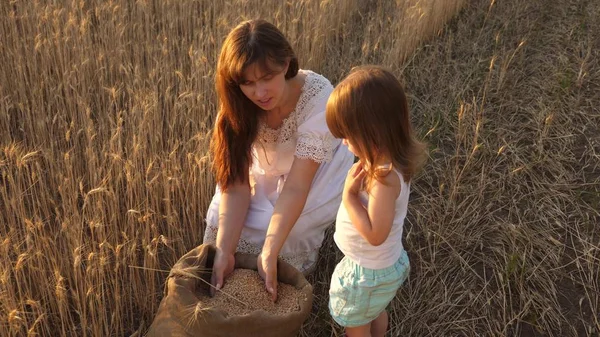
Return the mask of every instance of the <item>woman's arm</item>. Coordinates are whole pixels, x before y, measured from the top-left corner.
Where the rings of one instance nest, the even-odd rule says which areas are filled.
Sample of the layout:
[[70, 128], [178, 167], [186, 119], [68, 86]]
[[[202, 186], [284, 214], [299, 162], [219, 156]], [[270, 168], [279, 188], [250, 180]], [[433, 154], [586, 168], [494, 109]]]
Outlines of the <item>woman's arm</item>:
[[277, 257], [285, 241], [293, 226], [298, 219], [305, 205], [313, 179], [320, 164], [308, 159], [295, 158], [283, 189], [275, 205], [274, 212], [269, 225], [263, 249], [263, 254], [267, 257], [272, 256]]
[[221, 200], [219, 206], [219, 211], [218, 228], [216, 242], [216, 253], [213, 265], [213, 270], [211, 278], [211, 283], [216, 288], [211, 288], [211, 291], [214, 295], [214, 289], [221, 289], [225, 277], [233, 271], [234, 265], [234, 254], [240, 238], [242, 230], [250, 203], [250, 188], [248, 180], [236, 183], [221, 194]]
[[231, 186], [224, 192], [222, 192], [219, 207], [218, 231], [216, 241], [216, 246], [227, 253], [235, 253], [250, 203], [250, 186], [248, 181], [237, 183]]
[[259, 271], [265, 280], [266, 289], [271, 293], [273, 300], [276, 300], [277, 292], [277, 258], [291, 230], [301, 214], [307, 199], [313, 179], [320, 164], [310, 159], [295, 158], [289, 174], [282, 191], [275, 205], [274, 212], [271, 218], [267, 232], [261, 255], [259, 258]]

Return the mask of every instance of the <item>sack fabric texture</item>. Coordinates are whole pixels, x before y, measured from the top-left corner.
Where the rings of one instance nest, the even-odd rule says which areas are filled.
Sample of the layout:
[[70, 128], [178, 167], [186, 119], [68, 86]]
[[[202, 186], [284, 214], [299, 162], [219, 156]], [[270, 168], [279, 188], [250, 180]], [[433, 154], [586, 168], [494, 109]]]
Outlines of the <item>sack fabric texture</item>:
[[[214, 246], [209, 244], [203, 244], [190, 251], [180, 258], [170, 271], [165, 287], [165, 293], [154, 319], [146, 335], [150, 337], [161, 337], [165, 336], [180, 337], [235, 337], [239, 336], [250, 337], [285, 337], [297, 335], [303, 323], [310, 314], [313, 299], [312, 288], [301, 272], [283, 261], [278, 260], [278, 281], [291, 285], [305, 293], [305, 300], [300, 300], [300, 310], [280, 315], [273, 315], [261, 310], [240, 316], [231, 316], [219, 308], [209, 308], [200, 300], [199, 295], [209, 295], [212, 266], [216, 250]], [[257, 255], [235, 253], [235, 268], [257, 270]]]

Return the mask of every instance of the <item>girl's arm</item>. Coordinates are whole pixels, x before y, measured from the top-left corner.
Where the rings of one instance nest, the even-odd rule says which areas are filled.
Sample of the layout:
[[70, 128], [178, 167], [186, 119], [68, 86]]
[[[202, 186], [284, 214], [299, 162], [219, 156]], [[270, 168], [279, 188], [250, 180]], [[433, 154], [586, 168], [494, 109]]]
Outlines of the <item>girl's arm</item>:
[[290, 232], [303, 210], [308, 196], [313, 179], [320, 164], [310, 159], [295, 158], [282, 191], [275, 205], [273, 214], [270, 221], [261, 255], [259, 258], [259, 271], [265, 280], [265, 285], [275, 301], [277, 290], [277, 270], [276, 268], [277, 258], [282, 247]]
[[[385, 184], [375, 180], [370, 190], [369, 198], [368, 209], [363, 206], [359, 198], [357, 188], [352, 188], [358, 179], [364, 177], [364, 173], [353, 171], [361, 169], [359, 165], [358, 168], [351, 169], [348, 175], [346, 186], [343, 195], [343, 203], [347, 210], [352, 223], [358, 231], [371, 245], [376, 246], [381, 245], [387, 238], [391, 230], [395, 214], [395, 203], [400, 191], [400, 180], [396, 174], [388, 174], [384, 179]], [[349, 184], [348, 179], [352, 180]]]

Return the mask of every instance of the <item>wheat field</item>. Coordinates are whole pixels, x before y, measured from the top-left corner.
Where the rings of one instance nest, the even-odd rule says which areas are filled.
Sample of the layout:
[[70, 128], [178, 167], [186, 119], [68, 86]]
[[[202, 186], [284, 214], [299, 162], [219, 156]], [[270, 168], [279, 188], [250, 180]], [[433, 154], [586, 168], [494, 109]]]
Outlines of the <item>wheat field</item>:
[[[404, 241], [412, 263], [411, 276], [390, 307], [390, 336], [600, 336], [600, 41], [600, 4], [593, 0], [396, 0], [300, 1], [234, 0], [218, 2], [199, 0], [75, 1], [3, 0], [0, 9], [0, 336], [142, 336], [152, 321], [162, 297], [168, 270], [181, 255], [202, 242], [205, 210], [215, 188], [206, 147], [216, 109], [213, 75], [220, 46], [227, 32], [241, 20], [260, 17], [273, 22], [286, 34], [299, 56], [301, 67], [324, 74], [334, 85], [356, 64], [381, 64], [393, 70], [407, 87], [415, 128], [429, 146], [429, 161], [413, 184]], [[328, 279], [341, 256], [329, 233], [323, 246], [317, 271], [308, 278], [315, 288], [314, 311], [303, 327], [300, 336], [340, 336], [343, 331], [330, 320], [327, 310]]]

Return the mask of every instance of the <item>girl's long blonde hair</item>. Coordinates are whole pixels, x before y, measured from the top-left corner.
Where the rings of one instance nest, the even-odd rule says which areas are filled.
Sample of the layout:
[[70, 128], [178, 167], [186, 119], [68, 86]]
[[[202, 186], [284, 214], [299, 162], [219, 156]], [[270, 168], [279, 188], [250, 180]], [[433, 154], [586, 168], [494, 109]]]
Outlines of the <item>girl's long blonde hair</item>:
[[362, 66], [354, 68], [351, 72], [333, 91], [328, 101], [326, 109], [326, 120], [331, 133], [337, 138], [343, 138], [349, 140], [363, 162], [363, 166], [367, 174], [367, 182], [373, 179], [382, 180], [381, 176], [387, 174], [374, 165], [378, 163], [384, 158], [389, 158], [393, 166], [400, 170], [406, 182], [410, 181], [418, 171], [424, 162], [425, 156], [425, 145], [416, 139], [411, 125], [407, 100], [402, 85], [392, 73], [379, 66]]

